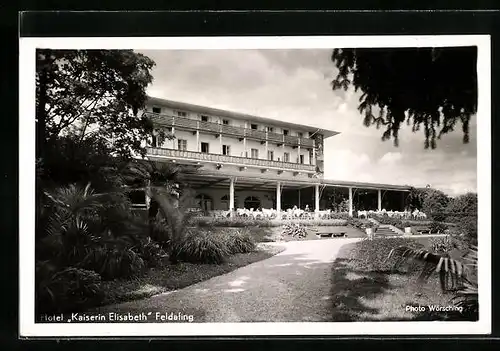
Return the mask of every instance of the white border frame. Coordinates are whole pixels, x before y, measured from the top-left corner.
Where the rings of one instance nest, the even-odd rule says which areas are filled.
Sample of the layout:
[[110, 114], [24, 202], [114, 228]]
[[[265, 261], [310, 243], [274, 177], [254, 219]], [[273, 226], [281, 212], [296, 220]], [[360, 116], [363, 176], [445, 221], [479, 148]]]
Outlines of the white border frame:
[[[21, 337], [108, 337], [125, 336], [129, 337], [154, 336], [170, 337], [175, 336], [258, 336], [275, 335], [279, 336], [308, 335], [429, 335], [491, 334], [491, 108], [491, 52], [489, 35], [444, 35], [440, 36], [331, 36], [285, 37], [194, 37], [160, 38], [155, 37], [119, 38], [104, 37], [96, 38], [21, 38], [19, 73], [20, 81], [19, 110], [19, 223], [20, 331]], [[36, 48], [93, 49], [187, 49], [191, 50], [210, 49], [308, 49], [354, 47], [416, 47], [465, 46], [476, 45], [478, 49], [478, 98], [477, 129], [478, 133], [477, 166], [479, 205], [478, 229], [479, 233], [479, 287], [480, 301], [479, 322], [351, 322], [283, 323], [221, 323], [123, 324], [95, 323], [43, 324], [34, 322], [34, 261], [35, 253], [34, 242], [35, 212], [25, 209], [34, 209], [35, 195], [35, 54]]]

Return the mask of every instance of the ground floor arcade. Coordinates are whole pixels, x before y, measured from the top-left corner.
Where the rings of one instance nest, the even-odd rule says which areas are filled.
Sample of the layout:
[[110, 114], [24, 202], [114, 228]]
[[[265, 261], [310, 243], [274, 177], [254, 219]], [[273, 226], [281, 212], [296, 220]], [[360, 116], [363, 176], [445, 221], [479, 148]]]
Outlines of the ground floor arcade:
[[295, 208], [318, 213], [319, 211], [330, 210], [336, 212], [347, 212], [352, 216], [356, 211], [370, 210], [405, 211], [409, 187], [384, 184], [379, 184], [348, 182], [338, 182], [320, 179], [312, 179], [308, 181], [295, 181], [287, 179], [276, 179], [234, 176], [230, 175], [190, 174], [183, 179], [184, 185], [196, 190], [196, 198], [198, 206], [204, 211], [228, 211], [232, 214], [238, 209], [273, 209], [279, 211]]

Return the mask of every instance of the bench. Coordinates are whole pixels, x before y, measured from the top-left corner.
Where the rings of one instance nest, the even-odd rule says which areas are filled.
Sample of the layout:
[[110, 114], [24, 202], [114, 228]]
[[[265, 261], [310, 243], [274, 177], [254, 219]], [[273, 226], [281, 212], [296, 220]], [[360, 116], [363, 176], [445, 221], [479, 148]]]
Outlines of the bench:
[[323, 231], [319, 231], [315, 234], [320, 238], [329, 237], [347, 237], [347, 236], [346, 232], [339, 232]]
[[414, 231], [420, 234], [431, 234], [431, 229], [429, 227], [425, 226], [421, 226], [417, 227], [413, 227]]

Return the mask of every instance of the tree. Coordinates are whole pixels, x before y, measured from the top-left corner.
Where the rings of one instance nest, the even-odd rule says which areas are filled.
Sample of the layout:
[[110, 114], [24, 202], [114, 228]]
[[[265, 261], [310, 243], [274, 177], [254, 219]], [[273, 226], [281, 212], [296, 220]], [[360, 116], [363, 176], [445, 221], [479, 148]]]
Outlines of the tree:
[[453, 232], [464, 237], [466, 241], [474, 245], [477, 245], [477, 228], [478, 206], [478, 198], [476, 193], [467, 193], [451, 199], [446, 209], [447, 215], [447, 221], [454, 222], [458, 225], [453, 228]]
[[128, 156], [133, 152], [146, 153], [141, 143], [151, 135], [153, 127], [152, 121], [137, 115], [147, 100], [146, 87], [154, 80], [150, 72], [155, 64], [150, 58], [130, 50], [62, 50], [38, 49], [36, 61], [36, 86], [37, 154], [42, 157], [47, 142], [52, 141], [63, 135], [71, 134], [81, 140], [93, 133], [107, 141], [115, 154]]
[[423, 203], [426, 189], [412, 187], [409, 192], [408, 196], [406, 200], [406, 206], [412, 211], [416, 209], [421, 210], [423, 207]]
[[469, 193], [464, 194], [450, 199], [447, 207], [446, 212], [450, 214], [458, 214], [462, 215], [467, 214], [473, 214], [477, 213], [478, 209], [478, 198], [476, 193], [469, 192]]
[[430, 188], [426, 188], [425, 191], [422, 204], [422, 211], [428, 215], [430, 215], [433, 220], [439, 221], [443, 221], [446, 215], [445, 213], [449, 200], [448, 196], [443, 192], [439, 190]]
[[353, 84], [355, 91], [361, 90], [362, 94], [358, 109], [364, 116], [364, 125], [368, 127], [373, 125], [386, 127], [381, 140], [393, 139], [396, 146], [398, 145], [398, 134], [401, 124], [406, 121], [408, 125], [412, 124], [414, 133], [423, 125], [425, 133], [425, 148], [436, 148], [436, 139], [453, 130], [459, 120], [462, 124], [463, 142], [469, 143], [469, 124], [471, 116], [475, 114], [477, 109], [477, 47], [422, 48], [373, 48], [333, 49], [332, 60], [338, 69], [338, 74], [332, 82], [333, 90], [342, 89], [347, 90]]

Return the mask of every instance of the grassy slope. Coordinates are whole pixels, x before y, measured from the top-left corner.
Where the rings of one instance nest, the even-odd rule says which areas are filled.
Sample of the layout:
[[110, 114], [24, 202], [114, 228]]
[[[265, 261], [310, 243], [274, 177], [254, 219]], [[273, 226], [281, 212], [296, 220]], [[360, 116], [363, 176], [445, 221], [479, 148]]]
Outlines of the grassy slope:
[[[392, 271], [382, 264], [372, 262], [369, 253], [370, 248], [366, 244], [354, 243], [342, 247], [333, 266], [332, 275], [332, 316], [334, 321], [377, 321], [422, 320], [450, 320], [457, 319], [457, 314], [447, 313], [429, 313], [428, 304], [444, 306], [450, 306], [451, 293], [442, 293], [437, 276], [432, 276], [428, 282], [422, 284], [417, 281], [419, 263], [399, 272]], [[414, 312], [405, 310], [409, 306], [425, 306], [426, 312]], [[386, 258], [391, 248], [380, 249], [376, 251], [382, 251], [380, 255]], [[412, 245], [419, 246], [426, 243], [421, 239]]]

